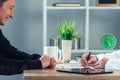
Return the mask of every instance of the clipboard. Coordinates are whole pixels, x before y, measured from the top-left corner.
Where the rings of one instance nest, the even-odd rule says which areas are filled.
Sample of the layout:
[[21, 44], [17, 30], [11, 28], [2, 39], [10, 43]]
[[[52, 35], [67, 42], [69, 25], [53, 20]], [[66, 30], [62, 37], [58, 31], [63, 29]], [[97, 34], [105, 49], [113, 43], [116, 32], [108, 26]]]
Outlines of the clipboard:
[[61, 72], [69, 73], [82, 74], [88, 75], [97, 74], [105, 74], [112, 73], [114, 72], [110, 70], [106, 70], [102, 68], [101, 70], [101, 68], [97, 69], [99, 68], [96, 69], [90, 66], [84, 67], [77, 63], [78, 64], [71, 64], [73, 63], [69, 64], [71, 63], [67, 63], [65, 64], [61, 64], [57, 66], [56, 71]]

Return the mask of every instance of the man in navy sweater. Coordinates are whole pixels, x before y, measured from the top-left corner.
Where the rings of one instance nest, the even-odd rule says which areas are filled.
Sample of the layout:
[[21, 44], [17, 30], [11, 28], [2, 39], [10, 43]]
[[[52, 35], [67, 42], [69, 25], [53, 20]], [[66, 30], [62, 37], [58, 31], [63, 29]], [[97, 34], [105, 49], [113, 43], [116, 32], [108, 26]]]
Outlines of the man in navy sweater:
[[[0, 31], [0, 75], [7, 75], [18, 74], [23, 72], [23, 70], [36, 69], [41, 69], [51, 67], [49, 68], [54, 68], [56, 64], [56, 60], [52, 57], [50, 57], [47, 55], [39, 56], [41, 55], [36, 54], [30, 55], [24, 52], [19, 51], [17, 48], [13, 47], [10, 43], [4, 36], [2, 33], [1, 29]], [[4, 26], [6, 22], [9, 18], [13, 18], [14, 14], [14, 13], [13, 9], [15, 4], [15, 0], [0, 0], [0, 25]]]

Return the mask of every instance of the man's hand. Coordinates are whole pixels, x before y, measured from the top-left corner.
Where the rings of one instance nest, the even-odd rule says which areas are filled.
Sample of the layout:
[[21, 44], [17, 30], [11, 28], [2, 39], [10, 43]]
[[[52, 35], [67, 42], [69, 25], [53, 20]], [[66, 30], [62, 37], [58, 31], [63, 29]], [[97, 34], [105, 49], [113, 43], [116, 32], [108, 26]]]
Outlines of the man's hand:
[[82, 57], [80, 62], [82, 66], [93, 66], [98, 60], [98, 59], [95, 55], [91, 55], [90, 59], [87, 61], [88, 54], [86, 52]]
[[47, 55], [43, 55], [39, 60], [40, 60], [42, 64], [42, 68], [45, 69], [43, 68], [48, 68], [49, 67], [53, 69], [54, 68], [55, 68], [57, 62], [56, 61], [54, 57], [51, 57]]
[[94, 68], [105, 68], [105, 65], [109, 59], [105, 57], [103, 58], [99, 61], [98, 61], [94, 64]]
[[51, 57], [50, 60], [50, 68], [53, 68], [51, 69], [55, 68], [55, 67], [57, 63], [54, 57]]
[[51, 60], [49, 56], [48, 55], [44, 55], [42, 56], [41, 56], [39, 60], [40, 60], [42, 64], [42, 68], [48, 68], [46, 67], [50, 66], [50, 60]]

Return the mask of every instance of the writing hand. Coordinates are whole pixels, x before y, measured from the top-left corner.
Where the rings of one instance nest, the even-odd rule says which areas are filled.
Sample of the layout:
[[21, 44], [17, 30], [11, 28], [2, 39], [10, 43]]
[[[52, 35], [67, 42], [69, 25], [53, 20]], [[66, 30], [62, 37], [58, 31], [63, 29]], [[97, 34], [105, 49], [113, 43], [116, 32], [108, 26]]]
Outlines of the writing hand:
[[84, 66], [93, 66], [97, 61], [98, 60], [96, 56], [95, 55], [91, 55], [90, 59], [87, 61], [88, 55], [86, 52], [82, 57], [80, 61], [81, 65]]

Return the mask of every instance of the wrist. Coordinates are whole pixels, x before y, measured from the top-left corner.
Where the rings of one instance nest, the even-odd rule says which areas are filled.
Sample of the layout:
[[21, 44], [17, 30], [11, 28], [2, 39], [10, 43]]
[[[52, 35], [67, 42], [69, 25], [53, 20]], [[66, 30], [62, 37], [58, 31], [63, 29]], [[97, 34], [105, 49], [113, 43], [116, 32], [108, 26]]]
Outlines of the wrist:
[[109, 59], [105, 57], [103, 57], [102, 60], [103, 64], [105, 65]]

